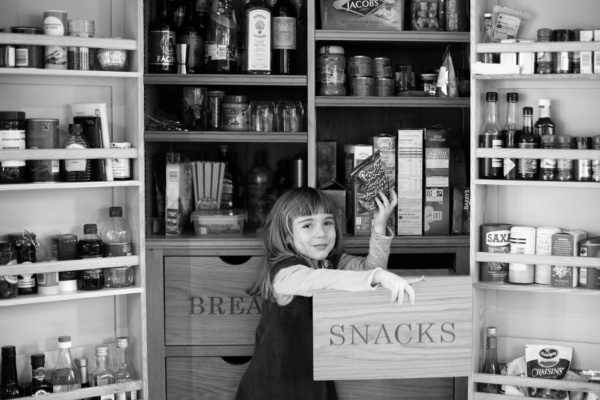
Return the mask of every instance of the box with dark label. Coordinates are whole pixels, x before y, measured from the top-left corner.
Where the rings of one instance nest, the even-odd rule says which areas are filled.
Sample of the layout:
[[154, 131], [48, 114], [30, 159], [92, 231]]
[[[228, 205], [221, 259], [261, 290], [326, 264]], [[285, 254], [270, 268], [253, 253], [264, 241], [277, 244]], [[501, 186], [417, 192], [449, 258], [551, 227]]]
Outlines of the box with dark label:
[[423, 228], [425, 236], [444, 235], [448, 235], [450, 227], [450, 188], [446, 187], [442, 188], [425, 188], [425, 203], [423, 215]]
[[[397, 159], [396, 148], [396, 137], [389, 135], [382, 134], [373, 137], [373, 152], [380, 151], [380, 158], [386, 174], [388, 181], [389, 190], [396, 190], [396, 163]], [[388, 225], [393, 232], [396, 232], [397, 208], [396, 208], [389, 217], [388, 221]]]
[[317, 184], [319, 188], [323, 187], [330, 184], [332, 180], [337, 180], [337, 142], [333, 141], [317, 141]]
[[345, 234], [347, 233], [346, 203], [346, 197], [347, 199], [346, 191], [343, 186], [334, 180], [332, 180], [329, 185], [320, 190], [330, 196], [339, 209], [336, 217], [340, 226], [342, 233]]
[[360, 212], [360, 207], [356, 197], [357, 193], [356, 187], [358, 183], [352, 179], [351, 172], [363, 161], [373, 154], [373, 145], [368, 145], [358, 144], [356, 145], [345, 145], [345, 188], [349, 191], [346, 198], [347, 204], [347, 215], [350, 233], [354, 235], [370, 235], [371, 225], [371, 212]]

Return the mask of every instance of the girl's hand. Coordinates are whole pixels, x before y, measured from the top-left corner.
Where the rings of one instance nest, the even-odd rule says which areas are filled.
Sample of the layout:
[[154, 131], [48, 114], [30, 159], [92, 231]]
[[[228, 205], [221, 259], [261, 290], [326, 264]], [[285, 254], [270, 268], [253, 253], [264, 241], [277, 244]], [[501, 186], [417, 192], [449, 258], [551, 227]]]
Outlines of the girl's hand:
[[391, 200], [385, 196], [383, 192], [380, 192], [379, 197], [376, 197], [375, 200], [378, 206], [378, 210], [375, 213], [373, 220], [373, 230], [378, 234], [383, 236], [387, 236], [387, 222], [390, 216], [397, 204], [397, 196], [395, 191], [391, 188], [390, 193]]
[[400, 306], [403, 302], [404, 294], [408, 294], [410, 306], [414, 304], [415, 296], [415, 292], [411, 285], [424, 280], [424, 276], [416, 278], [403, 278], [386, 270], [377, 270], [373, 277], [373, 283], [376, 283], [383, 287], [388, 288], [391, 292], [391, 302], [397, 301]]

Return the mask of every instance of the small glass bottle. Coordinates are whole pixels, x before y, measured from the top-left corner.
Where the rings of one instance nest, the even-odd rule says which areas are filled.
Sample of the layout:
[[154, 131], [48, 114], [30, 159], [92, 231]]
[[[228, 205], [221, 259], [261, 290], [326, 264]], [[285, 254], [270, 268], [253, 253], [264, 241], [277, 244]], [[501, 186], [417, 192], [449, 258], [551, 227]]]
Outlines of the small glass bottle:
[[[503, 148], [505, 139], [498, 122], [498, 96], [497, 92], [486, 92], [486, 121], [479, 136], [479, 148]], [[484, 158], [480, 160], [480, 177], [483, 179], [500, 179], [503, 175], [503, 160], [500, 158]]]
[[[540, 142], [540, 148], [550, 149], [554, 149], [556, 145], [555, 125], [550, 116], [551, 99], [539, 99], [539, 117], [534, 126], [534, 133]], [[540, 180], [555, 180], [557, 171], [556, 166], [557, 162], [556, 159], [546, 158], [540, 160]]]
[[[569, 181], [573, 180], [573, 159], [563, 159], [559, 158], [557, 161], [557, 180], [562, 181]], [[557, 136], [557, 149], [574, 149], [574, 144], [573, 137], [569, 136]]]
[[53, 393], [53, 387], [51, 383], [46, 379], [45, 364], [45, 354], [31, 354], [32, 380], [30, 388], [30, 392], [32, 396], [44, 394]]
[[58, 339], [58, 346], [59, 348], [57, 360], [53, 370], [51, 381], [54, 393], [66, 392], [81, 388], [81, 379], [78, 371], [75, 365], [74, 365], [70, 350], [71, 346], [71, 336], [60, 336]]
[[[109, 207], [109, 217], [101, 228], [99, 236], [104, 248], [104, 257], [110, 257], [130, 256], [133, 254], [132, 235], [132, 230], [130, 226], [123, 217], [122, 207]], [[120, 267], [109, 268], [104, 270], [105, 282], [105, 287], [125, 287], [133, 285], [133, 275], [134, 271], [132, 266], [124, 266]]]
[[540, 99], [538, 103], [539, 107], [539, 116], [538, 120], [534, 123], [534, 133], [538, 139], [545, 135], [555, 135], [555, 125], [550, 115], [551, 100], [547, 99]]
[[[100, 386], [109, 385], [114, 383], [114, 379], [113, 374], [109, 371], [108, 366], [108, 346], [106, 345], [95, 346], [96, 365], [96, 369], [92, 374], [92, 386]], [[108, 399], [109, 397], [103, 396], [102, 399]], [[110, 395], [111, 399], [115, 399], [113, 395]]]
[[[583, 182], [592, 181], [592, 159], [579, 158], [579, 159], [574, 160], [573, 166], [574, 176], [575, 181]], [[587, 150], [591, 148], [590, 143], [590, 137], [582, 136], [574, 137], [575, 148], [581, 150]]]
[[[63, 181], [72, 182], [86, 182], [91, 180], [91, 162], [87, 159], [68, 159], [66, 160], [61, 160], [63, 175]], [[82, 136], [83, 126], [79, 124], [69, 124], [69, 135], [61, 147], [68, 149], [80, 150], [90, 147], [86, 139]]]
[[19, 385], [18, 380], [16, 362], [16, 350], [15, 346], [3, 346], [1, 349], [2, 360], [0, 378], [0, 399], [11, 399], [24, 397], [24, 389]]
[[[502, 132], [505, 140], [505, 148], [517, 148], [517, 142], [521, 132], [518, 128], [517, 123], [518, 97], [518, 93], [507, 93], [508, 110], [507, 115], [507, 122]], [[505, 158], [503, 161], [503, 173], [504, 179], [511, 180], [515, 180], [517, 177], [517, 159], [513, 158]]]
[[89, 380], [88, 371], [88, 361], [86, 357], [75, 358], [75, 363], [78, 369], [81, 379], [81, 388], [86, 388], [91, 387]]
[[[117, 337], [117, 350], [118, 354], [117, 361], [117, 365], [113, 373], [114, 381], [116, 383], [121, 383], [130, 382], [136, 379], [136, 374], [132, 364], [128, 361], [127, 354], [127, 350], [129, 346], [129, 341], [128, 337]], [[137, 393], [134, 389], [134, 391], [119, 393], [116, 394], [116, 400], [137, 400]]]
[[[518, 141], [518, 148], [527, 149], [539, 148], [539, 142], [533, 130], [533, 107], [525, 107], [523, 110], [523, 132]], [[518, 160], [518, 165], [517, 178], [523, 180], [528, 180], [537, 179], [538, 175], [538, 159], [522, 158]]]
[[[97, 224], [84, 224], [84, 236], [77, 242], [77, 250], [78, 258], [82, 259], [101, 258], [104, 253], [104, 246], [97, 232]], [[103, 288], [105, 284], [105, 277], [102, 269], [88, 269], [86, 270], [79, 271], [77, 285], [79, 290], [98, 290]]]
[[237, 43], [238, 27], [235, 16], [233, 2], [230, 0], [212, 0], [211, 10], [205, 46], [207, 64], [209, 73], [237, 73]]
[[[546, 181], [552, 181], [557, 179], [557, 160], [553, 158], [544, 158], [540, 160], [540, 179]], [[541, 149], [556, 149], [557, 136], [553, 135], [546, 135], [541, 137], [540, 146]]]
[[[484, 29], [481, 41], [481, 43], [493, 43], [493, 28], [492, 13], [484, 13], [484, 22], [483, 27]], [[494, 53], [483, 53], [483, 63], [496, 63], [498, 60], [498, 55]]]
[[[536, 52], [536, 74], [549, 74], [553, 73], [553, 57], [551, 52]], [[552, 35], [552, 30], [547, 28], [542, 28], [537, 30], [537, 42], [550, 42]]]
[[[498, 362], [497, 351], [497, 327], [486, 327], [486, 350], [484, 366], [481, 372], [488, 374], [500, 374], [500, 370]], [[488, 383], [478, 383], [478, 391], [485, 393], [500, 393], [500, 385]]]
[[266, 193], [272, 184], [272, 175], [270, 169], [265, 165], [266, 159], [266, 154], [260, 150], [255, 156], [255, 164], [251, 169], [247, 177], [247, 183], [248, 221], [250, 228], [255, 230], [261, 227], [266, 218], [267, 209], [266, 208]]

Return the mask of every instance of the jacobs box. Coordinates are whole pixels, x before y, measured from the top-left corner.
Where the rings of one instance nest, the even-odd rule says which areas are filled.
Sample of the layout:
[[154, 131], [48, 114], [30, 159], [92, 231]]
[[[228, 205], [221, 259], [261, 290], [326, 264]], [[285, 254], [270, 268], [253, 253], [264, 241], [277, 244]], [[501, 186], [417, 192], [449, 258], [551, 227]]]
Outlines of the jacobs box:
[[321, 15], [322, 29], [327, 30], [353, 30], [376, 31], [399, 31], [403, 30], [403, 23], [405, 11], [405, 0], [321, 0]]

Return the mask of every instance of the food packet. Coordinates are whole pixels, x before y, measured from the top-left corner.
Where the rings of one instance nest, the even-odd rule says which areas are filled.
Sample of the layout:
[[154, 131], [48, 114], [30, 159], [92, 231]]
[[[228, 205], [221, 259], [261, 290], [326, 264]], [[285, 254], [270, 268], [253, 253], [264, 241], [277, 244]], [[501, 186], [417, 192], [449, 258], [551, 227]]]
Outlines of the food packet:
[[382, 192], [389, 198], [389, 186], [385, 171], [380, 156], [380, 151], [374, 153], [354, 168], [351, 174], [352, 179], [357, 182], [356, 189], [357, 207], [359, 213], [364, 213], [372, 210], [377, 209], [376, 197]]
[[438, 79], [436, 85], [436, 97], [458, 97], [457, 80], [455, 71], [450, 51], [450, 46], [448, 46], [444, 54], [443, 58], [443, 62], [438, 75]]
[[493, 37], [493, 41], [498, 43], [505, 39], [515, 39], [517, 36], [519, 28], [522, 27], [529, 18], [529, 14], [525, 12], [501, 6], [494, 6], [493, 11], [493, 15], [494, 27], [492, 37]]
[[[527, 365], [527, 376], [532, 378], [553, 379], [564, 379], [568, 372], [570, 367], [573, 348], [568, 346], [548, 345], [525, 345], [525, 354]], [[569, 399], [568, 392], [559, 390], [536, 388], [530, 388], [530, 397], [550, 399], [565, 400]]]

